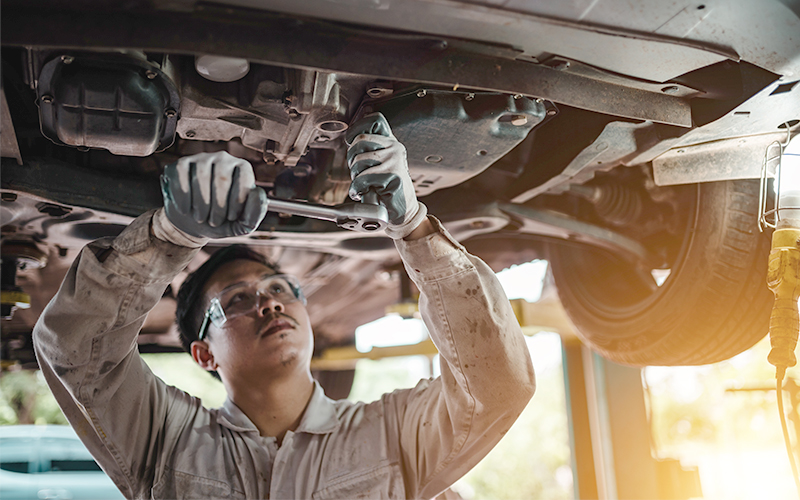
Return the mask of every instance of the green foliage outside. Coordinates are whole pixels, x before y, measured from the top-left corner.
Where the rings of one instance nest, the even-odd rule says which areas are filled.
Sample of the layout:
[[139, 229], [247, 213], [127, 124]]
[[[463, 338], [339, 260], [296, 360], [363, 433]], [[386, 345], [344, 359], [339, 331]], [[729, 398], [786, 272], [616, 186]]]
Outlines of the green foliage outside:
[[13, 371], [0, 374], [0, 425], [45, 424], [66, 424], [67, 422], [45, 382], [40, 372], [26, 371]]

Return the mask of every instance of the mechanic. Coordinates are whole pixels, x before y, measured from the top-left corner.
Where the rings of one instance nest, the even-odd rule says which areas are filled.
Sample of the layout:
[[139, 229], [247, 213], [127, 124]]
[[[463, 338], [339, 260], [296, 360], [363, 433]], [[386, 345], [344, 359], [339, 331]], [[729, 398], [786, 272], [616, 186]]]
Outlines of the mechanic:
[[329, 400], [309, 372], [314, 340], [300, 285], [253, 252], [239, 247], [219, 251], [194, 273], [179, 291], [179, 327], [185, 344], [198, 365], [219, 375], [229, 395], [222, 409], [205, 409], [198, 400], [156, 378], [138, 354], [136, 338], [148, 312], [209, 239], [251, 233], [266, 214], [267, 197], [256, 184], [251, 165], [224, 152], [189, 156], [166, 168], [162, 180], [164, 207], [141, 215], [117, 237], [98, 240], [84, 248], [34, 328], [34, 344], [41, 370], [66, 416], [95, 458], [127, 498], [434, 498], [480, 461], [507, 431], [532, 397], [535, 385], [532, 365], [521, 330], [498, 280], [486, 264], [466, 252], [416, 198], [408, 170], [405, 149], [385, 126], [384, 134], [348, 134], [348, 161], [353, 177], [350, 194], [356, 198], [373, 188], [390, 213], [387, 235], [393, 238], [408, 272], [420, 291], [420, 312], [441, 355], [441, 376], [389, 394], [369, 404]]

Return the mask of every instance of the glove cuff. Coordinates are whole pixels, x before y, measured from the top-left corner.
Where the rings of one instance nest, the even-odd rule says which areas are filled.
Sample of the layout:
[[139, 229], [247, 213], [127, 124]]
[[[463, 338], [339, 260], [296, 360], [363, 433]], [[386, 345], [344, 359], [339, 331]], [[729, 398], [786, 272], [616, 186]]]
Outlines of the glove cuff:
[[196, 237], [188, 234], [179, 229], [169, 220], [163, 207], [161, 207], [155, 213], [152, 220], [152, 231], [154, 236], [160, 240], [180, 246], [191, 248], [200, 248], [206, 245], [210, 239], [205, 237]]
[[422, 203], [417, 201], [417, 207], [415, 213], [405, 222], [399, 225], [394, 226], [390, 225], [385, 230], [385, 234], [394, 240], [403, 239], [416, 229], [427, 217], [427, 207]]

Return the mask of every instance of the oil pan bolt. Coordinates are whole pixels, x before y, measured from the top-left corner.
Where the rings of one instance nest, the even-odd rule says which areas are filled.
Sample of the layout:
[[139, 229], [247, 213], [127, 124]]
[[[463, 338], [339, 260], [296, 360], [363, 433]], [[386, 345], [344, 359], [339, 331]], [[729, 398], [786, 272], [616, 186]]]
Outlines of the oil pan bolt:
[[523, 115], [512, 115], [511, 120], [510, 120], [512, 125], [517, 126], [523, 126], [527, 124], [528, 120], [527, 116]]
[[439, 155], [429, 155], [424, 158], [425, 162], [430, 163], [439, 163], [443, 161], [443, 157]]
[[475, 94], [474, 93], [470, 93], [465, 96], [465, 100], [470, 101], [471, 101], [475, 98]]
[[63, 55], [62, 54], [61, 59], [64, 64], [70, 64], [74, 62], [74, 57], [72, 56], [67, 55]]
[[514, 94], [513, 97], [515, 100], [518, 100], [522, 98], [524, 96], [521, 94]]
[[177, 114], [176, 110], [170, 108], [165, 111], [165, 115], [169, 118], [175, 117]]
[[148, 79], [152, 80], [155, 79], [158, 75], [156, 71], [152, 70], [147, 70], [145, 71], [145, 75]]
[[49, 95], [43, 95], [41, 98], [41, 102], [47, 104], [49, 104], [53, 102], [53, 96]]
[[421, 89], [415, 94], [420, 98], [424, 97], [427, 95], [427, 91], [425, 89]]

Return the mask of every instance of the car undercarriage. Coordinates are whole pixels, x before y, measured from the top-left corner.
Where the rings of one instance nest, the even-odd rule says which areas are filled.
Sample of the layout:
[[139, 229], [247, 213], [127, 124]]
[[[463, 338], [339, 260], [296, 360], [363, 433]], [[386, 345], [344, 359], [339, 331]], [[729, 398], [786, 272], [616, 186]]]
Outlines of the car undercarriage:
[[[409, 167], [418, 197], [466, 247], [497, 270], [539, 258], [547, 259], [562, 301], [584, 342], [602, 354], [623, 364], [702, 364], [726, 359], [750, 347], [766, 333], [771, 296], [764, 283], [770, 237], [759, 231], [760, 183], [766, 160], [800, 130], [800, 10], [796, 1], [642, 2], [636, 8], [618, 1], [578, 4], [459, 2], [426, 0], [223, 2], [38, 2], [4, 1], [2, 21], [2, 241], [4, 310], [2, 356], [5, 365], [35, 366], [30, 346], [31, 328], [81, 247], [95, 238], [117, 235], [133, 218], [162, 204], [158, 179], [164, 166], [189, 153], [224, 150], [253, 163], [257, 181], [271, 197], [334, 206], [348, 201], [349, 178], [343, 137], [350, 123], [364, 114], [381, 111], [408, 150]], [[304, 283], [318, 349], [352, 343], [355, 327], [382, 316], [386, 306], [408, 298], [406, 279], [390, 238], [344, 230], [332, 223], [270, 212], [255, 234], [214, 243], [207, 248], [235, 242], [252, 244]], [[175, 282], [146, 322], [139, 339], [142, 352], [180, 349], [173, 324]]]

